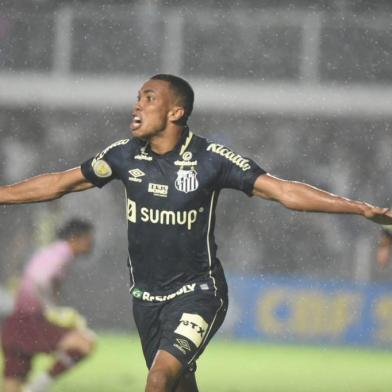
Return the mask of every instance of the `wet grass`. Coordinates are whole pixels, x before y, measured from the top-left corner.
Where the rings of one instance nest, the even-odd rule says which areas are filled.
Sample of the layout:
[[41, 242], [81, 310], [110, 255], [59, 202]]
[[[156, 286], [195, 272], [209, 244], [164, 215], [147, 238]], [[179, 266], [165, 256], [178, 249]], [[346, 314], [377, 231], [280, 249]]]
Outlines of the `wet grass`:
[[[213, 341], [198, 362], [198, 382], [201, 392], [354, 392], [392, 392], [392, 352], [347, 348], [306, 347], [263, 344], [247, 342], [234, 342], [221, 339]], [[101, 334], [95, 355], [73, 371], [61, 378], [51, 391], [56, 392], [143, 392], [146, 371], [138, 337], [109, 334]], [[33, 364], [36, 371], [48, 366], [49, 358], [41, 355]]]

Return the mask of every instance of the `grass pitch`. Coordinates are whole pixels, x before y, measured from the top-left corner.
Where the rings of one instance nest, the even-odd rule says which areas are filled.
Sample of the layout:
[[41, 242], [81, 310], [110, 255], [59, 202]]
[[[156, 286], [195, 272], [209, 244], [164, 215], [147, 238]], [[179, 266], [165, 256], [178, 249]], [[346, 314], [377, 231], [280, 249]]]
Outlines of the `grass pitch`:
[[[198, 362], [198, 382], [201, 392], [388, 392], [392, 391], [392, 352], [384, 351], [376, 351], [348, 348], [302, 347], [227, 341], [222, 339], [215, 339], [209, 346]], [[93, 357], [59, 380], [52, 392], [143, 392], [146, 372], [139, 341], [136, 336], [125, 336], [110, 334], [101, 334], [99, 344]], [[48, 366], [48, 357], [40, 356], [34, 364], [35, 370]]]

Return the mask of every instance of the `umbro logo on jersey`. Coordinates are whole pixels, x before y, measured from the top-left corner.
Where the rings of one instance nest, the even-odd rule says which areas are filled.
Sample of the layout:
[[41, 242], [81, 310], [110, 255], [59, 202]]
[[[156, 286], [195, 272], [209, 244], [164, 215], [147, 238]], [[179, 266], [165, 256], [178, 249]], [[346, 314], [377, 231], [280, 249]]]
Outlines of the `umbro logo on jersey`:
[[130, 178], [129, 176], [129, 181], [136, 182], [142, 182], [142, 180], [143, 179], [139, 178], [145, 176], [145, 173], [139, 169], [131, 169], [133, 170], [129, 170]]
[[178, 338], [176, 339], [179, 345], [183, 348], [189, 351], [191, 351], [191, 349], [190, 345], [188, 341], [184, 339], [180, 339]]
[[173, 344], [173, 346], [180, 350], [185, 356], [186, 352], [187, 351], [191, 351], [191, 349], [190, 345], [188, 341], [184, 339], [178, 339], [177, 337], [177, 343]]

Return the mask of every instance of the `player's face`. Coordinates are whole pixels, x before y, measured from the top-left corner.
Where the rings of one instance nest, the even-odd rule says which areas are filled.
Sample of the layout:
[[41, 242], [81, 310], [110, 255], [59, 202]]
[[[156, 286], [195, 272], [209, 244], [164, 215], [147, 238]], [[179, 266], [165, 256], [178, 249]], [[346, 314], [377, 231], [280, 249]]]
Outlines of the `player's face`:
[[168, 82], [160, 80], [149, 80], [143, 85], [138, 94], [138, 99], [136, 104], [132, 113], [132, 120], [130, 126], [133, 136], [138, 137], [143, 139], [147, 139], [160, 133], [169, 125], [172, 111], [175, 107], [175, 98]]
[[87, 254], [91, 252], [93, 245], [93, 237], [91, 233], [87, 233], [82, 235], [77, 238], [77, 243], [78, 253], [81, 254]]

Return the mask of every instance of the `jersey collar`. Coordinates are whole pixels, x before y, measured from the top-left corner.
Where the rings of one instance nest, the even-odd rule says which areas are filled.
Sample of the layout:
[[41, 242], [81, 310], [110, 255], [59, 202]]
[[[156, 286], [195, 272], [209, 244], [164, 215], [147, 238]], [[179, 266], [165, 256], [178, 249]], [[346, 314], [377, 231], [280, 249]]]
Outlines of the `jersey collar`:
[[154, 157], [157, 158], [165, 158], [173, 156], [180, 156], [182, 157], [183, 155], [187, 150], [193, 138], [193, 133], [190, 131], [188, 126], [186, 126], [183, 131], [179, 140], [174, 149], [162, 155], [154, 153], [151, 149], [149, 144], [147, 142], [142, 148], [144, 154], [149, 154]]
[[182, 156], [187, 150], [191, 142], [193, 137], [193, 134], [189, 129], [187, 125], [184, 129], [180, 139], [175, 149], [180, 156]]

